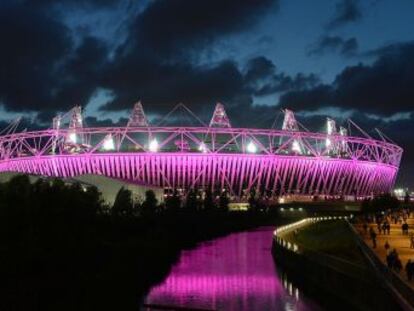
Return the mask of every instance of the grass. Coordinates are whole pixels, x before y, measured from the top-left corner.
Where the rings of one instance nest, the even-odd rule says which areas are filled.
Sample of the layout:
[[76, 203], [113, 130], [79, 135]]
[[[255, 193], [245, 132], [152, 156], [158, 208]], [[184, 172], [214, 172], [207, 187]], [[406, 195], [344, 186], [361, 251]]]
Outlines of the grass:
[[353, 234], [349, 229], [347, 225], [344, 221], [336, 220], [331, 221], [325, 221], [316, 223], [299, 230], [297, 234], [292, 233], [287, 236], [288, 240], [292, 241], [306, 249], [324, 253], [350, 261], [357, 264], [364, 264], [364, 258], [353, 238]]

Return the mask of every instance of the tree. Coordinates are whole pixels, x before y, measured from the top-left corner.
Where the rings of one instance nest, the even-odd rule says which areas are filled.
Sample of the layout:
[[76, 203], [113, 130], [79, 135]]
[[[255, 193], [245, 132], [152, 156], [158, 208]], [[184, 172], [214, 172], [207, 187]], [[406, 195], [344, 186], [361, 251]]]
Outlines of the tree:
[[133, 209], [132, 194], [130, 190], [126, 189], [123, 187], [121, 187], [116, 196], [112, 209], [112, 214], [115, 215], [124, 215], [128, 216], [132, 215], [133, 211]]
[[250, 191], [248, 201], [249, 205], [252, 210], [256, 210], [258, 205], [258, 203], [256, 197], [256, 191], [253, 187]]
[[145, 193], [145, 199], [141, 206], [142, 212], [143, 215], [148, 216], [146, 215], [151, 215], [155, 213], [157, 207], [158, 201], [155, 194], [153, 190], [147, 190]]
[[207, 189], [205, 192], [205, 194], [203, 202], [204, 209], [208, 210], [216, 208], [215, 207], [215, 203], [213, 197], [213, 195], [210, 189]]
[[177, 212], [180, 209], [181, 205], [181, 200], [178, 194], [177, 190], [174, 190], [173, 195], [166, 198], [165, 204], [166, 210], [173, 212]]
[[411, 203], [410, 202], [410, 196], [408, 192], [409, 191], [406, 191], [404, 199], [404, 203], [407, 204]]
[[386, 194], [382, 194], [373, 198], [371, 202], [371, 206], [370, 208], [374, 211], [382, 210], [387, 209], [396, 209], [400, 207], [400, 201], [394, 196], [388, 193]]
[[227, 211], [228, 209], [229, 200], [228, 196], [227, 191], [223, 191], [220, 195], [219, 200], [219, 208], [222, 210]]
[[198, 202], [197, 197], [197, 193], [192, 189], [191, 188], [187, 195], [185, 207], [187, 208], [185, 209], [191, 210], [193, 211], [197, 209]]

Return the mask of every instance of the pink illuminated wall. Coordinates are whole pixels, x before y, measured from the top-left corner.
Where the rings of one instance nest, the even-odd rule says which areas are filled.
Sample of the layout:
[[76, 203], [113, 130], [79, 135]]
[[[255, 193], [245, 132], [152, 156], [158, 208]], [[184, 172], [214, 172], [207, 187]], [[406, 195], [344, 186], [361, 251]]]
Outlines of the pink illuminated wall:
[[214, 154], [192, 153], [169, 153], [165, 152], [155, 153], [129, 153], [121, 152], [119, 153], [104, 153], [36, 156], [8, 159], [0, 162], [0, 171], [9, 171], [41, 175], [61, 177], [72, 177], [84, 174], [94, 174], [127, 180], [147, 185], [177, 188], [227, 188], [234, 196], [241, 196], [244, 189], [264, 189], [277, 195], [290, 193], [331, 195], [341, 193], [345, 195], [369, 195], [373, 193], [387, 192], [391, 190], [399, 167], [382, 163], [334, 158], [256, 154]]
[[13, 133], [0, 136], [0, 171], [9, 171], [57, 177], [72, 177], [84, 174], [98, 174], [152, 186], [179, 188], [197, 188], [228, 189], [233, 196], [240, 197], [252, 188], [273, 195], [294, 194], [347, 195], [367, 195], [390, 191], [394, 184], [403, 152], [402, 148], [388, 141], [362, 137], [352, 137], [347, 135], [269, 129], [198, 127], [151, 127], [144, 126], [128, 127], [88, 128], [79, 127], [66, 129], [60, 128], [29, 132]]

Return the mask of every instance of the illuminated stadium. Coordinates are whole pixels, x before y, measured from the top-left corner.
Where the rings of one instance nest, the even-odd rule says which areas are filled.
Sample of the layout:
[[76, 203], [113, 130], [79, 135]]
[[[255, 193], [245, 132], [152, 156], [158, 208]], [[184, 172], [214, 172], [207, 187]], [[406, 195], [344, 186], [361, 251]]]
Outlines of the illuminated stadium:
[[[183, 105], [179, 105], [200, 122], [200, 126], [157, 126], [149, 124], [141, 103], [136, 103], [133, 109], [128, 122], [124, 127], [86, 127], [83, 122], [81, 108], [77, 106], [65, 115], [54, 117], [52, 128], [44, 130], [16, 132], [16, 122], [5, 129], [0, 137], [0, 172], [13, 172], [52, 177], [72, 178], [83, 175], [100, 175], [140, 185], [185, 191], [192, 189], [210, 189], [214, 191], [227, 191], [234, 200], [245, 200], [252, 190], [266, 197], [273, 198], [290, 195], [307, 196], [355, 196], [362, 197], [391, 191], [396, 178], [403, 150], [380, 132], [378, 139], [373, 139], [349, 119], [347, 127], [337, 127], [334, 120], [327, 118], [325, 132], [309, 132], [296, 119], [292, 111], [283, 109], [284, 117], [281, 129], [233, 128], [222, 104], [217, 104], [209, 124], [205, 124]], [[361, 135], [350, 135], [352, 128]]]

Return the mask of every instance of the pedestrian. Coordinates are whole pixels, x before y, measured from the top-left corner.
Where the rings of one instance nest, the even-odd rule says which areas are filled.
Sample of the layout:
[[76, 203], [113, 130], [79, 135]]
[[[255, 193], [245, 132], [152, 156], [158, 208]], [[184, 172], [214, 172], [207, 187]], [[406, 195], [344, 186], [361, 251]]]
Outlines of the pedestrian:
[[384, 236], [386, 233], [386, 223], [385, 221], [382, 225], [382, 229]]
[[401, 271], [402, 267], [402, 265], [401, 261], [398, 256], [397, 256], [394, 263], [394, 267], [397, 273], [399, 273]]
[[409, 224], [405, 223], [404, 224], [403, 223], [401, 227], [402, 229], [402, 234], [404, 235], [408, 234], [408, 225]]
[[384, 246], [387, 254], [389, 253], [390, 246], [387, 239]]
[[368, 226], [366, 222], [364, 222], [363, 225], [364, 235], [367, 235], [368, 231]]
[[390, 235], [390, 224], [391, 223], [387, 222], [386, 228], [387, 232], [387, 235]]
[[412, 232], [410, 235], [410, 248], [413, 249], [414, 247], [414, 235]]
[[392, 269], [394, 263], [393, 260], [393, 253], [391, 252], [389, 253], [388, 253], [386, 257], [387, 267], [390, 269]]
[[370, 231], [370, 236], [373, 244], [373, 248], [376, 248], [376, 236], [377, 236], [375, 232], [371, 226]]
[[408, 281], [411, 281], [412, 280], [413, 266], [413, 262], [412, 264], [411, 259], [408, 259], [407, 263], [406, 264], [405, 269], [407, 276]]

